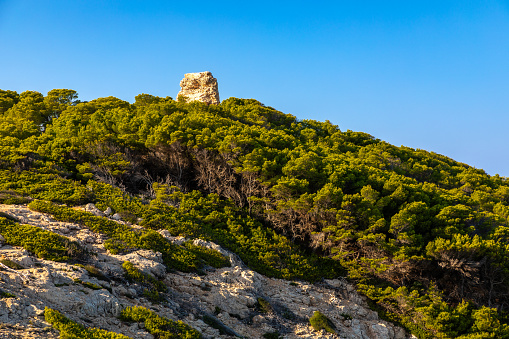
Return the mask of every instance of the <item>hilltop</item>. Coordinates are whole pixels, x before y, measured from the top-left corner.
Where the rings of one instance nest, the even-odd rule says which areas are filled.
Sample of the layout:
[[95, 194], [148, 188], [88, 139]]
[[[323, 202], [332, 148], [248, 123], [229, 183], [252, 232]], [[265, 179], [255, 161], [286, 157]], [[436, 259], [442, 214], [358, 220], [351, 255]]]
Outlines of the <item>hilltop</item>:
[[[293, 287], [287, 306], [262, 288], [252, 295], [267, 301], [249, 301], [248, 313], [228, 315], [251, 327], [263, 307], [268, 307], [276, 319], [266, 335], [296, 335], [299, 326], [307, 328], [309, 313], [298, 313], [292, 306], [305, 290], [323, 296], [354, 288], [364, 297], [354, 297], [354, 304], [376, 310], [378, 315], [366, 310], [367, 318], [358, 318], [350, 310], [338, 315], [331, 310], [344, 306], [341, 302], [320, 310], [329, 318], [324, 327], [341, 334], [349, 321], [376, 321], [401, 336], [406, 335], [385, 321], [393, 321], [419, 338], [509, 338], [507, 319], [509, 272], [507, 237], [509, 209], [509, 185], [506, 179], [428, 151], [394, 146], [365, 133], [342, 130], [327, 121], [301, 120], [252, 99], [229, 98], [216, 105], [139, 94], [132, 104], [110, 96], [80, 103], [74, 90], [53, 90], [48, 93], [0, 91], [0, 201], [4, 204], [16, 204], [62, 223], [73, 223], [72, 228], [96, 239], [92, 243], [52, 226], [44, 233], [33, 231], [42, 228], [12, 214], [0, 218], [0, 233], [8, 247], [21, 251], [50, 270], [72, 270], [65, 280], [70, 289], [87, 282], [115, 290], [109, 281], [119, 285], [134, 279], [133, 305], [142, 298], [162, 317], [183, 321], [202, 330], [192, 312], [172, 316], [164, 308], [179, 292], [175, 279], [198, 279], [215, 294], [218, 272], [226, 272], [231, 263], [225, 256], [235, 253], [246, 271], [262, 280], [261, 286], [276, 284]], [[121, 265], [141, 251], [150, 251], [162, 274], [140, 273], [142, 266]], [[17, 293], [11, 287], [15, 273], [4, 270], [0, 287], [5, 295]], [[98, 266], [99, 258], [118, 261], [116, 271], [109, 273]], [[110, 286], [89, 278], [87, 264], [97, 268]], [[104, 216], [76, 209], [92, 203]], [[35, 274], [35, 267], [21, 263], [20, 274]], [[284, 320], [284, 306], [298, 316]], [[198, 240], [215, 245], [208, 248], [196, 244]], [[175, 237], [184, 237], [188, 242], [173, 243]], [[138, 319], [131, 314], [124, 315], [124, 321]], [[59, 317], [50, 311], [47, 321]], [[73, 317], [72, 311], [56, 310]], [[184, 326], [177, 331], [195, 331]], [[217, 304], [219, 316], [225, 309]]]

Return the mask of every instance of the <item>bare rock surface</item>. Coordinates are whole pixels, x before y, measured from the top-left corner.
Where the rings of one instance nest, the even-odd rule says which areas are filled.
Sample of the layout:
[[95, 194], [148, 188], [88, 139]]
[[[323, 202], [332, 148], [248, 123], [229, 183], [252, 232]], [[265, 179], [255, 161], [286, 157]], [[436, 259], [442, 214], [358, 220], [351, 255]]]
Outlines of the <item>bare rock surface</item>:
[[[29, 210], [26, 206], [0, 205], [0, 210], [26, 223], [66, 236], [87, 246], [95, 252], [87, 264], [96, 267], [107, 279], [100, 279], [85, 268], [68, 263], [43, 260], [21, 248], [4, 244], [0, 249], [0, 257], [14, 261], [24, 268], [19, 270], [8, 270], [0, 267], [0, 290], [14, 294], [17, 298], [0, 298], [0, 338], [58, 338], [58, 334], [44, 319], [44, 308], [49, 307], [59, 311], [71, 319], [88, 327], [96, 327], [124, 334], [130, 337], [146, 339], [153, 338], [142, 326], [122, 322], [117, 317], [126, 306], [143, 306], [166, 318], [183, 321], [201, 332], [205, 338], [262, 338], [265, 333], [279, 332], [282, 338], [309, 338], [398, 339], [411, 338], [404, 330], [380, 319], [377, 313], [369, 309], [366, 302], [346, 280], [339, 278], [314, 284], [303, 282], [268, 278], [247, 268], [235, 254], [211, 242], [195, 239], [193, 244], [217, 250], [230, 258], [231, 267], [206, 270], [204, 275], [176, 272], [168, 272], [162, 262], [161, 254], [150, 250], [137, 250], [125, 255], [113, 255], [104, 249], [103, 243], [106, 238], [76, 224], [59, 222], [47, 215]], [[164, 282], [168, 287], [168, 292], [164, 293], [165, 301], [158, 303], [152, 303], [144, 297], [141, 288], [123, 278], [123, 270], [121, 266], [124, 261], [129, 261], [141, 270]], [[336, 325], [337, 334], [315, 331], [309, 324], [309, 319], [316, 310], [324, 314]], [[223, 324], [228, 334], [222, 334], [204, 321], [207, 316]], [[168, 231], [161, 231], [168, 241], [179, 243]], [[260, 301], [268, 303], [268, 307], [260, 308]], [[93, 237], [94, 242], [90, 243], [87, 237]]]
[[181, 81], [180, 83], [181, 89], [177, 97], [182, 96], [187, 98], [187, 102], [196, 101], [200, 101], [209, 104], [217, 105], [220, 103], [219, 96], [217, 79], [212, 76], [211, 72], [201, 72], [197, 73], [187, 73]]

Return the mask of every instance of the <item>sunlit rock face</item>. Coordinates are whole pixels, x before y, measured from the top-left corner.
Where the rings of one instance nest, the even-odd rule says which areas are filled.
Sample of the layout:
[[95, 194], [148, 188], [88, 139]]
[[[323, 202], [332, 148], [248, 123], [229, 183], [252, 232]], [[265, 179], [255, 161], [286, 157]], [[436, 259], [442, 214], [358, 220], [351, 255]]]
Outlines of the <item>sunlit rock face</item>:
[[180, 83], [181, 89], [177, 97], [185, 97], [187, 102], [196, 101], [200, 101], [208, 104], [212, 104], [216, 105], [220, 103], [219, 96], [217, 79], [212, 76], [211, 72], [207, 72], [191, 73], [187, 73], [181, 81]]

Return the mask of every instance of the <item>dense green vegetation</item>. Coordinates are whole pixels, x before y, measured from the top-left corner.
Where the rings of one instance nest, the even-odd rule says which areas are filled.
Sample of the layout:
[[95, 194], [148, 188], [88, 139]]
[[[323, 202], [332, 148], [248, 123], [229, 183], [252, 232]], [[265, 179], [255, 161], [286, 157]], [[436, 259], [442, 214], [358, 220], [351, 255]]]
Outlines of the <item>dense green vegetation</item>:
[[[252, 268], [269, 276], [313, 281], [347, 275], [385, 317], [399, 322], [421, 338], [509, 338], [508, 316], [509, 298], [509, 183], [506, 178], [494, 176], [441, 155], [405, 147], [396, 147], [364, 133], [341, 130], [330, 122], [302, 121], [253, 100], [229, 98], [217, 106], [196, 102], [186, 103], [144, 94], [137, 96], [134, 104], [110, 97], [80, 103], [74, 90], [52, 90], [45, 96], [36, 92], [0, 91], [0, 200], [6, 203], [21, 203], [32, 199], [31, 208], [52, 214], [59, 220], [75, 221], [110, 237], [108, 244], [110, 251], [129, 251], [134, 248], [151, 248], [162, 252], [168, 268], [186, 271], [200, 270], [205, 265], [221, 267], [225, 259], [190, 243], [180, 246], [169, 245], [156, 231], [166, 229], [173, 235], [212, 240], [235, 252]], [[127, 220], [140, 223], [146, 230], [138, 231], [69, 207], [93, 201], [101, 210], [110, 207]], [[8, 232], [10, 223], [0, 218], [0, 233]]]
[[218, 252], [210, 250], [189, 244], [183, 247], [170, 244], [158, 233], [152, 230], [137, 230], [127, 225], [118, 223], [103, 217], [98, 217], [88, 212], [80, 211], [64, 206], [60, 206], [50, 203], [37, 200], [30, 203], [29, 207], [34, 210], [52, 214], [57, 220], [71, 222], [79, 223], [89, 228], [95, 232], [102, 233], [112, 237], [105, 242], [105, 247], [113, 253], [126, 252], [130, 249], [142, 248], [146, 249], [150, 249], [161, 252], [165, 263], [167, 267], [176, 269], [187, 272], [198, 270], [205, 264], [215, 267], [224, 267], [230, 262]]
[[6, 243], [16, 246], [20, 246], [32, 252], [37, 256], [44, 259], [56, 261], [64, 261], [72, 259], [82, 258], [86, 257], [86, 251], [77, 243], [67, 238], [31, 225], [22, 225], [0, 216], [0, 233], [4, 236]]
[[130, 337], [120, 334], [96, 328], [87, 328], [69, 319], [57, 311], [46, 307], [44, 312], [45, 320], [61, 333], [59, 337], [69, 339], [130, 339]]
[[143, 323], [146, 330], [153, 335], [157, 339], [198, 339], [202, 338], [201, 334], [196, 330], [181, 321], [173, 321], [169, 319], [158, 316], [156, 313], [144, 307], [135, 306], [133, 307], [128, 307], [122, 311], [121, 319], [125, 321]]
[[[152, 334], [157, 339], [170, 339], [174, 338], [185, 339], [198, 339], [202, 338], [200, 333], [181, 321], [176, 322], [159, 316], [154, 312], [143, 307], [128, 307], [121, 312], [121, 318], [123, 321], [143, 323], [148, 332]], [[87, 328], [69, 319], [57, 311], [46, 307], [44, 315], [46, 321], [59, 331], [61, 338], [72, 339], [129, 339], [130, 337], [120, 334], [96, 328]]]
[[317, 331], [324, 330], [327, 332], [332, 333], [336, 333], [334, 329], [334, 326], [330, 319], [328, 319], [325, 315], [318, 311], [315, 311], [313, 315], [309, 320], [310, 323], [313, 328]]

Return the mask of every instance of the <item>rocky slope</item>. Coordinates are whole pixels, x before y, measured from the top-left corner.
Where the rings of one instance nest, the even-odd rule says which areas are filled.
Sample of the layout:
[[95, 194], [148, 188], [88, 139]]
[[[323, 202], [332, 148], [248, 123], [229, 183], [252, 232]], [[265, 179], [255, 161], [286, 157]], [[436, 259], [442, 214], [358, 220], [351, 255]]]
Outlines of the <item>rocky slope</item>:
[[[56, 233], [77, 241], [94, 253], [87, 266], [42, 260], [23, 249], [5, 244], [0, 235], [0, 259], [7, 259], [20, 265], [19, 269], [11, 269], [4, 265], [0, 267], [0, 289], [16, 296], [15, 298], [0, 298], [0, 338], [58, 338], [60, 334], [44, 321], [44, 308], [48, 307], [57, 310], [78, 323], [124, 334], [133, 338], [154, 338], [137, 324], [124, 323], [117, 317], [126, 306], [144, 306], [169, 319], [183, 321], [201, 332], [205, 338], [263, 338], [265, 334], [279, 332], [282, 338], [381, 338], [401, 339], [411, 337], [402, 329], [379, 319], [377, 313], [369, 309], [364, 299], [356, 293], [354, 287], [341, 279], [327, 280], [314, 284], [267, 278], [247, 268], [236, 255], [213, 243], [200, 240], [193, 241], [196, 245], [214, 248], [230, 258], [231, 267], [206, 270], [203, 275], [177, 272], [167, 272], [159, 253], [142, 249], [125, 255], [113, 255], [103, 248], [104, 237], [76, 224], [55, 221], [51, 216], [29, 210], [25, 205], [0, 205], [0, 211], [16, 219], [21, 223], [36, 226]], [[129, 261], [142, 271], [164, 282], [168, 287], [168, 292], [164, 293], [164, 301], [156, 303], [147, 300], [138, 286], [125, 280], [122, 265], [124, 261]], [[335, 324], [337, 334], [315, 331], [309, 324], [309, 319], [316, 310], [324, 314]], [[162, 231], [162, 235], [169, 241], [177, 244], [183, 242], [183, 238], [171, 236], [168, 231]], [[105, 215], [90, 204], [83, 208], [97, 215]], [[122, 223], [118, 215], [105, 216]], [[89, 269], [94, 266], [100, 274]]]

